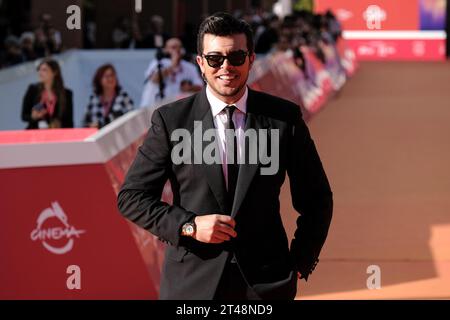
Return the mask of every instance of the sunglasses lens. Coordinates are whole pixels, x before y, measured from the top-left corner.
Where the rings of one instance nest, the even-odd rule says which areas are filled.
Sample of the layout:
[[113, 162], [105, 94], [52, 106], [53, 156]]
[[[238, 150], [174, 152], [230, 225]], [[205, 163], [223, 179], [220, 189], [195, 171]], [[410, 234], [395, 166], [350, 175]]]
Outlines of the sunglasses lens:
[[246, 53], [242, 52], [238, 52], [230, 54], [228, 58], [231, 65], [232, 64], [234, 66], [240, 66], [244, 64], [245, 62], [246, 57]]
[[246, 53], [242, 51], [237, 51], [239, 52], [234, 52], [227, 56], [217, 55], [206, 55], [205, 57], [210, 67], [215, 68], [217, 68], [221, 66], [226, 58], [227, 58], [230, 64], [234, 66], [240, 66], [244, 64], [246, 59], [247, 53]]
[[207, 58], [208, 63], [212, 68], [216, 68], [221, 66], [224, 60], [224, 57], [219, 55], [209, 55], [205, 57]]

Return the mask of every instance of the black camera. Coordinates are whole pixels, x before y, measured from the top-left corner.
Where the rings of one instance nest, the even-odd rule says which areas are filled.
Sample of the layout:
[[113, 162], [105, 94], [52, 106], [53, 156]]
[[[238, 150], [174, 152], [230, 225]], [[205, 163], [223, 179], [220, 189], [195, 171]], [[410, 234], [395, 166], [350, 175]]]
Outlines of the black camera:
[[158, 47], [160, 48], [157, 48], [157, 51], [156, 56], [157, 60], [162, 60], [164, 58], [169, 58], [170, 60], [171, 56], [169, 53], [164, 52], [162, 48]]

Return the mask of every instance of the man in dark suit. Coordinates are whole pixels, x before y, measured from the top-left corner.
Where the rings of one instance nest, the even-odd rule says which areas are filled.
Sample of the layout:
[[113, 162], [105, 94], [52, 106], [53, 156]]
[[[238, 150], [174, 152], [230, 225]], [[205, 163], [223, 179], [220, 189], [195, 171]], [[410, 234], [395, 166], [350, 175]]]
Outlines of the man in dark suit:
[[[297, 278], [307, 279], [317, 263], [319, 254], [327, 236], [332, 214], [332, 193], [318, 154], [297, 105], [282, 99], [249, 89], [246, 84], [251, 66], [255, 58], [252, 33], [248, 24], [225, 13], [219, 13], [207, 18], [199, 28], [197, 61], [208, 86], [195, 95], [161, 107], [154, 112], [150, 130], [127, 175], [118, 197], [119, 210], [125, 217], [154, 234], [167, 244], [160, 291], [160, 299], [294, 299], [297, 289]], [[297, 229], [290, 248], [280, 214], [279, 194], [287, 172], [289, 176], [293, 206], [301, 214], [297, 220]], [[173, 205], [161, 202], [162, 189], [168, 178], [172, 184]], [[211, 129], [215, 130], [215, 137], [202, 139], [199, 152], [195, 134], [205, 134]], [[256, 149], [257, 155], [270, 154], [271, 164], [260, 157], [252, 161]], [[253, 131], [258, 133], [257, 145], [245, 133]], [[179, 139], [183, 132], [191, 134], [194, 139]], [[201, 158], [209, 154], [219, 162]], [[260, 139], [259, 133], [266, 134], [266, 139]], [[208, 153], [211, 144], [215, 151]], [[237, 133], [231, 137], [228, 132]]]

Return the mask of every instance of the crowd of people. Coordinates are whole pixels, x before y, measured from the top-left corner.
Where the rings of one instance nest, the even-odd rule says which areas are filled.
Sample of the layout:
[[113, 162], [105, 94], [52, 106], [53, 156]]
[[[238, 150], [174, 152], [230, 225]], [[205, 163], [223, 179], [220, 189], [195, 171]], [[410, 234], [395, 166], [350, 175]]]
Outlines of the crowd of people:
[[21, 34], [20, 37], [11, 34], [4, 39], [3, 48], [0, 52], [0, 68], [3, 68], [16, 65], [24, 62], [33, 61], [40, 58], [44, 58], [61, 52], [63, 48], [61, 33], [55, 28], [52, 22], [52, 15], [45, 13], [39, 17], [39, 25], [32, 31], [26, 31]]
[[[121, 19], [111, 34], [116, 48], [157, 48], [157, 54], [151, 61], [144, 75], [135, 75], [144, 78], [141, 101], [135, 104], [126, 91], [120, 85], [114, 66], [110, 64], [103, 65], [96, 71], [92, 82], [93, 92], [88, 101], [83, 122], [83, 126], [100, 128], [134, 108], [152, 106], [165, 98], [181, 97], [200, 90], [205, 85], [195, 60], [197, 52], [195, 42], [197, 28], [190, 26], [185, 29], [185, 33], [179, 39], [164, 32], [164, 20], [158, 16], [151, 16], [151, 30], [143, 37], [137, 24]], [[341, 26], [333, 14], [329, 11], [324, 14], [315, 14], [305, 11], [296, 12], [282, 19], [271, 13], [256, 11], [249, 13], [235, 12], [235, 16], [244, 20], [252, 27], [255, 39], [255, 53], [266, 56], [282, 52], [289, 53], [297, 66], [302, 70], [306, 78], [310, 73], [301, 47], [306, 47], [320, 61], [325, 65], [331, 61], [337, 62], [335, 68], [338, 75], [345, 74], [336, 45], [341, 35]], [[22, 120], [28, 123], [28, 129], [55, 127], [73, 127], [72, 94], [70, 90], [65, 89], [58, 63], [51, 59], [45, 59], [38, 66], [40, 82], [29, 87], [23, 101]], [[63, 46], [59, 32], [52, 27], [50, 15], [41, 15], [41, 25], [32, 33], [24, 33], [20, 39], [8, 39], [8, 49], [4, 65], [11, 65], [60, 52]]]
[[[69, 89], [65, 88], [63, 79], [58, 61], [47, 58], [40, 63], [37, 69], [39, 77], [39, 82], [29, 86], [23, 99], [22, 114], [22, 120], [28, 123], [26, 129], [71, 128], [74, 127], [73, 112], [73, 92]], [[114, 66], [110, 64], [106, 64], [99, 67], [95, 73], [92, 83], [93, 91], [89, 98], [84, 117], [83, 124], [85, 127], [96, 128], [101, 128], [134, 108], [133, 101], [125, 90], [120, 86]]]

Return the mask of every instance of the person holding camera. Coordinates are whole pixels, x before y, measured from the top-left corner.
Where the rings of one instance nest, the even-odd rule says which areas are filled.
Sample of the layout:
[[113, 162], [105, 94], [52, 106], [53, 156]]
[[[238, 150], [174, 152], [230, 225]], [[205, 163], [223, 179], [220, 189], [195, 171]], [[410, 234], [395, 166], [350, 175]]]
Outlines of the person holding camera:
[[203, 86], [203, 82], [195, 65], [182, 59], [185, 52], [181, 41], [177, 38], [169, 38], [166, 43], [163, 50], [158, 49], [157, 57], [151, 62], [145, 74], [146, 79], [141, 101], [140, 106], [145, 107], [154, 106], [154, 104], [167, 98], [173, 98], [186, 95], [200, 90]]
[[39, 65], [37, 69], [39, 76], [40, 82], [36, 84], [31, 84], [28, 88], [23, 100], [22, 113], [22, 120], [29, 123], [26, 129], [68, 128], [73, 128], [73, 95], [71, 90], [65, 89], [60, 67], [57, 61], [50, 59], [44, 59]]

